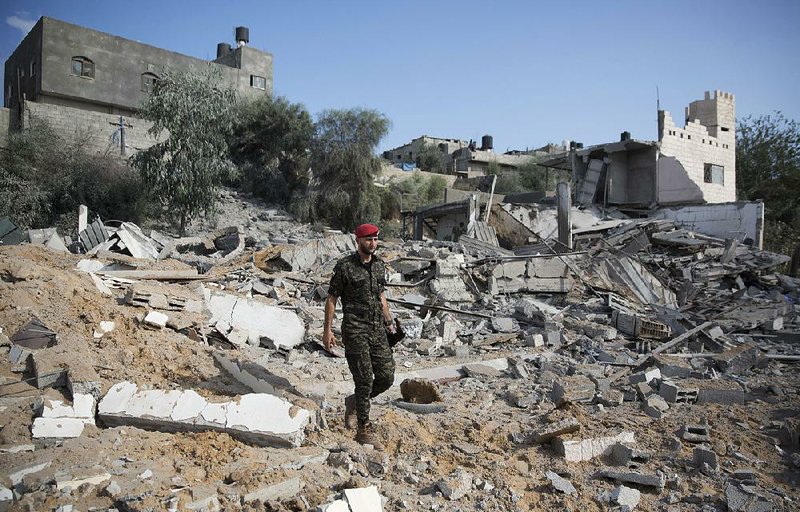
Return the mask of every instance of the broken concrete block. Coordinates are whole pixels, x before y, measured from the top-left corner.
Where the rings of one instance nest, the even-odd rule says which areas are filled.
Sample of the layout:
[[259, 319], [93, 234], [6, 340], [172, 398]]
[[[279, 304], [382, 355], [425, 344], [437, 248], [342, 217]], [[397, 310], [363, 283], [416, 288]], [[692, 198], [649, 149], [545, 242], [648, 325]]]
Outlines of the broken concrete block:
[[645, 400], [642, 404], [642, 409], [647, 415], [656, 419], [660, 419], [669, 408], [669, 406], [665, 400], [659, 395], [651, 395], [645, 399]]
[[6, 501], [10, 501], [14, 499], [14, 495], [12, 491], [4, 486], [0, 485], [0, 502]]
[[560, 438], [555, 439], [555, 447], [558, 452], [563, 455], [566, 461], [573, 462], [587, 461], [599, 456], [609, 454], [616, 443], [634, 443], [635, 441], [633, 432], [624, 431], [617, 435], [604, 437], [590, 438], [582, 440], [567, 440]]
[[220, 321], [224, 321], [233, 328], [241, 329], [247, 332], [250, 344], [258, 346], [265, 338], [273, 348], [291, 348], [303, 342], [305, 334], [305, 326], [295, 312], [261, 303], [255, 299], [239, 297], [235, 295], [212, 291], [204, 287], [203, 292], [207, 306], [212, 316], [210, 325], [215, 325]]
[[754, 485], [757, 483], [758, 475], [756, 471], [752, 469], [748, 468], [746, 469], [738, 469], [733, 472], [732, 477], [737, 480], [749, 484]]
[[648, 397], [654, 393], [654, 391], [648, 383], [644, 382], [640, 382], [634, 386], [635, 391], [637, 396], [639, 400], [644, 400]]
[[699, 390], [698, 388], [685, 388], [671, 381], [665, 380], [661, 382], [659, 389], [659, 395], [665, 399], [668, 403], [696, 403], [697, 401]]
[[535, 334], [528, 334], [524, 337], [526, 346], [537, 347], [542, 347], [545, 343], [544, 338], [541, 334], [537, 333]]
[[722, 371], [729, 374], [736, 374], [740, 375], [766, 361], [759, 347], [752, 343], [745, 343], [715, 356], [714, 360]]
[[345, 489], [344, 492], [345, 499], [352, 512], [383, 512], [382, 498], [378, 491], [376, 486], [370, 486], [365, 488]]
[[523, 322], [540, 327], [544, 326], [546, 321], [560, 312], [558, 309], [546, 303], [529, 298], [525, 298], [517, 301], [515, 305], [514, 317]]
[[581, 426], [577, 419], [571, 416], [558, 421], [557, 421], [537, 430], [538, 431], [532, 435], [531, 442], [535, 444], [540, 444], [551, 440], [561, 435], [578, 431]]
[[51, 461], [48, 461], [40, 463], [36, 463], [15, 468], [9, 471], [8, 478], [11, 482], [13, 488], [20, 484], [25, 476], [36, 473], [50, 466]]
[[698, 443], [705, 443], [710, 442], [710, 429], [708, 425], [685, 425], [680, 437], [687, 442]]
[[742, 487], [733, 483], [729, 483], [725, 489], [725, 499], [728, 512], [770, 512], [774, 510], [780, 510], [767, 500], [759, 496], [754, 494], [752, 490], [746, 490], [747, 486]]
[[747, 400], [747, 395], [737, 382], [726, 382], [719, 379], [712, 383], [713, 387], [699, 389], [697, 399], [697, 403], [701, 404], [706, 403], [714, 403], [727, 405], [736, 404], [744, 404]]
[[547, 471], [545, 476], [549, 479], [553, 488], [565, 494], [570, 495], [577, 493], [576, 489], [570, 481], [563, 478], [557, 474], [551, 471]]
[[654, 487], [658, 489], [663, 489], [666, 483], [666, 479], [662, 474], [650, 475], [634, 472], [619, 472], [608, 470], [603, 470], [598, 473], [597, 476], [612, 479], [621, 482], [632, 483], [640, 485]]
[[778, 331], [782, 330], [784, 326], [784, 318], [780, 316], [773, 319], [766, 321], [762, 324], [764, 329], [771, 332]]
[[693, 464], [701, 468], [706, 464], [712, 471], [716, 471], [718, 468], [717, 454], [712, 449], [706, 445], [702, 445], [694, 448], [693, 453]]
[[165, 314], [158, 311], [149, 311], [144, 319], [144, 324], [161, 329], [165, 328], [170, 317]]
[[483, 377], [493, 379], [503, 377], [503, 373], [492, 366], [480, 363], [472, 363], [463, 365], [463, 369], [469, 377], [479, 378]]
[[101, 321], [98, 326], [98, 328], [94, 331], [93, 338], [100, 338], [104, 335], [112, 331], [115, 327], [115, 322], [111, 321]]
[[605, 406], [618, 406], [622, 404], [624, 399], [624, 392], [614, 389], [606, 389], [600, 393], [597, 397], [597, 402]]
[[288, 499], [295, 496], [300, 493], [302, 486], [301, 479], [296, 477], [280, 482], [270, 484], [257, 490], [246, 493], [242, 498], [243, 503], [249, 503], [257, 500], [264, 502], [274, 500], [279, 501]]
[[452, 501], [458, 500], [463, 497], [471, 490], [472, 486], [473, 475], [469, 472], [459, 467], [447, 476], [441, 479], [436, 483], [436, 487], [442, 492], [443, 496]]
[[611, 501], [622, 507], [628, 507], [628, 510], [631, 510], [637, 506], [641, 498], [641, 494], [639, 490], [631, 488], [622, 485], [612, 490], [610, 497]]
[[111, 475], [108, 473], [104, 472], [96, 475], [79, 478], [62, 478], [56, 477], [56, 488], [59, 490], [74, 490], [85, 484], [93, 485], [98, 485], [110, 479]]
[[517, 323], [512, 318], [506, 317], [495, 317], [491, 319], [491, 325], [494, 332], [503, 333], [507, 333], [519, 331], [519, 327]]
[[592, 401], [596, 391], [595, 383], [587, 377], [582, 375], [574, 375], [560, 378], [553, 383], [553, 402], [558, 406], [568, 402], [576, 403], [581, 402], [588, 403]]
[[84, 420], [73, 418], [46, 418], [40, 417], [35, 419], [32, 428], [32, 437], [37, 439], [42, 438], [72, 438], [79, 437], [83, 431], [85, 424]]
[[661, 380], [661, 372], [659, 368], [651, 368], [641, 372], [633, 374], [629, 377], [629, 382], [632, 384], [637, 384], [641, 382], [649, 383], [654, 380]]
[[237, 401], [218, 403], [207, 403], [193, 391], [138, 390], [137, 386], [129, 382], [121, 382], [112, 387], [100, 403], [98, 409], [98, 416], [108, 425], [130, 425], [168, 431], [196, 431], [213, 430], [225, 432], [237, 438], [260, 445], [300, 447], [304, 438], [304, 429], [312, 417], [309, 410], [298, 408], [287, 401], [269, 394], [243, 394]]
[[460, 323], [454, 320], [444, 320], [439, 326], [439, 332], [441, 336], [444, 343], [449, 344], [456, 340], [460, 329]]

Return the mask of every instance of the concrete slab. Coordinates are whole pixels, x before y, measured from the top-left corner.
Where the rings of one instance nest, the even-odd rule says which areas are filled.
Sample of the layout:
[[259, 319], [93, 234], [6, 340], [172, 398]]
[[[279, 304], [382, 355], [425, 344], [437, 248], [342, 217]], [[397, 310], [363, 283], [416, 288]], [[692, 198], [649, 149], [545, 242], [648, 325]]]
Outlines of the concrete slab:
[[300, 493], [302, 486], [302, 481], [296, 477], [280, 482], [271, 484], [246, 494], [242, 498], [244, 503], [249, 503], [258, 500], [262, 502], [266, 502], [272, 500], [284, 500], [295, 496]]
[[348, 489], [344, 490], [345, 499], [349, 505], [352, 512], [383, 512], [383, 506], [381, 497], [376, 486], [371, 486], [364, 488]]
[[210, 324], [214, 325], [219, 321], [226, 321], [231, 327], [247, 331], [249, 343], [258, 346], [265, 337], [274, 348], [291, 348], [303, 342], [305, 334], [305, 326], [298, 316], [292, 311], [261, 303], [254, 299], [218, 292], [203, 288], [203, 292], [206, 304], [212, 315]]
[[151, 326], [159, 328], [164, 328], [170, 318], [165, 314], [158, 311], [151, 311], [147, 313], [144, 319], [144, 323]]
[[32, 464], [12, 469], [7, 478], [11, 481], [13, 487], [21, 483], [23, 478], [28, 475], [36, 473], [50, 466], [51, 461], [47, 461], [45, 462]]
[[85, 484], [98, 485], [110, 479], [111, 475], [108, 473], [101, 473], [96, 475], [83, 478], [71, 479], [68, 480], [56, 479], [56, 488], [59, 490], [74, 490]]
[[342, 500], [336, 500], [328, 504], [319, 506], [319, 510], [322, 512], [351, 512], [350, 508], [346, 501]]
[[169, 391], [157, 390], [136, 391], [136, 384], [121, 382], [111, 388], [98, 407], [98, 415], [108, 425], [128, 425], [171, 432], [212, 430], [225, 432], [236, 438], [262, 446], [299, 447], [304, 439], [304, 429], [311, 421], [311, 412], [293, 405], [284, 399], [268, 394], [247, 394], [234, 401], [219, 403], [208, 403], [194, 391], [173, 390]]
[[176, 421], [180, 421], [195, 418], [208, 406], [208, 402], [199, 394], [192, 390], [186, 390], [183, 394], [180, 401], [175, 406], [172, 410], [170, 417]]
[[553, 487], [557, 490], [564, 493], [569, 495], [573, 494], [577, 494], [577, 491], [573, 485], [570, 481], [563, 478], [557, 474], [551, 471], [547, 471], [545, 476], [549, 479]]
[[40, 417], [35, 419], [32, 428], [32, 437], [37, 439], [44, 438], [72, 438], [79, 437], [83, 431], [86, 423], [81, 419], [64, 417], [56, 418], [48, 418]]

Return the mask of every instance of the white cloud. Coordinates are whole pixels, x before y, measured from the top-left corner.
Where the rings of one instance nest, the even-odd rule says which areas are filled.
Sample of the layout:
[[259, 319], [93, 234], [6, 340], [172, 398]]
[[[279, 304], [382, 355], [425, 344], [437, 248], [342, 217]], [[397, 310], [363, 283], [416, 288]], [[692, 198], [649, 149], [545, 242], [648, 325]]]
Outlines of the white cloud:
[[23, 36], [27, 35], [36, 23], [36, 20], [28, 20], [21, 17], [14, 15], [16, 16], [10, 16], [6, 18], [6, 23], [10, 26], [19, 29], [22, 33]]

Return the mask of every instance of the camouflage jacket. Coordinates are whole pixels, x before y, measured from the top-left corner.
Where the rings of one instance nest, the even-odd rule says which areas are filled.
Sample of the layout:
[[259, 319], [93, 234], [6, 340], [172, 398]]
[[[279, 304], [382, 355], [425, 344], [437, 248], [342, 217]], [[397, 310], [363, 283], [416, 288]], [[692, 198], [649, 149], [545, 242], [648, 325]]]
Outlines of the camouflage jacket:
[[372, 331], [383, 330], [383, 311], [380, 296], [385, 289], [386, 279], [386, 268], [384, 262], [374, 254], [369, 264], [362, 263], [357, 252], [353, 252], [339, 260], [335, 266], [333, 275], [330, 280], [329, 293], [341, 298], [344, 312], [342, 327], [344, 333], [360, 331]]

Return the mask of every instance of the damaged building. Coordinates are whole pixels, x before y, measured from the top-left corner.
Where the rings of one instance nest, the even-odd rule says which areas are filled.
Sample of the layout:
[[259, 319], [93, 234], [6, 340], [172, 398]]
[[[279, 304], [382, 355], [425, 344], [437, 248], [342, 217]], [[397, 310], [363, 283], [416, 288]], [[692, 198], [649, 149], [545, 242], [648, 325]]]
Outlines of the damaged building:
[[0, 118], [0, 133], [27, 127], [32, 117], [46, 120], [58, 131], [65, 134], [86, 133], [91, 135], [89, 143], [92, 150], [102, 152], [114, 147], [127, 156], [156, 142], [147, 133], [150, 123], [136, 117], [136, 111], [165, 71], [202, 71], [210, 66], [222, 76], [222, 80], [243, 96], [252, 98], [272, 94], [273, 82], [272, 54], [249, 46], [250, 35], [247, 26], [235, 29], [235, 47], [225, 42], [217, 44], [216, 59], [207, 61], [51, 18], [42, 16], [5, 62], [4, 103]]
[[541, 164], [572, 171], [575, 185], [575, 203], [586, 207], [595, 203], [633, 209], [682, 204], [710, 204], [736, 201], [735, 136], [735, 97], [730, 93], [716, 91], [712, 94], [706, 91], [704, 99], [691, 102], [685, 111], [685, 127], [677, 127], [668, 111], [658, 110], [658, 141], [641, 141], [632, 139], [630, 132], [622, 132], [620, 141], [576, 149], [563, 157], [546, 161]]
[[449, 139], [432, 137], [426, 135], [413, 139], [410, 143], [383, 152], [383, 158], [395, 165], [410, 169], [419, 165], [420, 152], [427, 147], [433, 147], [441, 152], [443, 169], [446, 174], [454, 174], [463, 178], [471, 178], [488, 175], [491, 165], [497, 166], [499, 172], [511, 172], [526, 164], [533, 162], [539, 156], [549, 155], [563, 151], [562, 147], [551, 144], [532, 150], [511, 150], [504, 153], [495, 153], [493, 137], [489, 135], [482, 136], [480, 147], [474, 140], [466, 141], [458, 139]]

